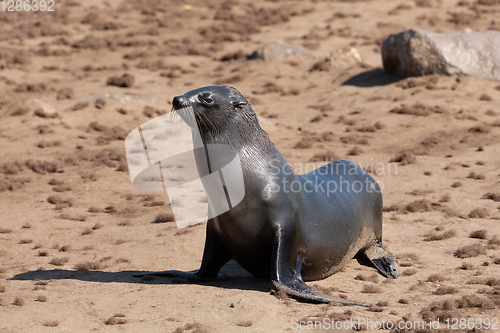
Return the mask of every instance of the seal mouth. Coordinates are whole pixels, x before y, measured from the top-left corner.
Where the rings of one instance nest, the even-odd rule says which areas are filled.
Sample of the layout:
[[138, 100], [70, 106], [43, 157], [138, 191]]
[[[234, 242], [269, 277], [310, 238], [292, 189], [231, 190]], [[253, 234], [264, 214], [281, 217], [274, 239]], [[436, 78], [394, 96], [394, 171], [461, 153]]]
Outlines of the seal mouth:
[[189, 126], [193, 128], [196, 126], [196, 122], [193, 108], [187, 99], [183, 96], [177, 96], [173, 98], [172, 107], [172, 114], [174, 118], [176, 114]]
[[210, 94], [203, 94], [201, 95], [197, 95], [196, 98], [191, 97], [189, 98], [184, 95], [174, 97], [172, 104], [172, 110], [181, 117], [182, 120], [186, 123], [192, 128], [197, 127], [199, 131], [203, 131], [204, 128], [213, 128], [214, 126], [210, 120], [198, 107], [193, 107], [199, 103], [205, 106], [209, 106], [214, 103], [213, 99], [212, 99]]

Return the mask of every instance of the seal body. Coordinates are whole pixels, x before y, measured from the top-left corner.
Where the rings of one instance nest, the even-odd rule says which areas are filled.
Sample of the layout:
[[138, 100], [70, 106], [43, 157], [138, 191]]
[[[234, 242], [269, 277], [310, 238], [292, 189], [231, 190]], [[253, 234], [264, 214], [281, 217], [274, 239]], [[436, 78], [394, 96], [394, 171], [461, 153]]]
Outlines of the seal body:
[[[213, 224], [217, 235], [236, 261], [254, 275], [272, 277], [272, 243], [276, 228], [281, 229], [287, 242], [285, 254], [294, 267], [297, 255], [301, 257], [302, 263], [301, 273], [304, 280], [316, 280], [324, 278], [339, 270], [362, 249], [368, 245], [381, 241], [382, 199], [377, 183], [363, 170], [357, 165], [348, 161], [336, 161], [305, 175], [298, 175], [289, 170], [289, 165], [283, 164], [285, 171], [276, 168], [258, 170], [244, 167], [245, 191], [246, 195], [242, 202], [224, 214], [213, 219]], [[367, 186], [371, 192], [365, 191], [361, 186]], [[352, 184], [358, 184], [355, 189]]]
[[[195, 281], [215, 279], [222, 266], [233, 257], [247, 271], [257, 276], [271, 278], [276, 288], [299, 299], [317, 302], [339, 302], [345, 304], [361, 304], [333, 298], [322, 294], [307, 286], [304, 281], [323, 279], [339, 270], [357, 254], [364, 255], [387, 277], [397, 278], [399, 274], [398, 266], [392, 255], [382, 247], [382, 197], [377, 182], [359, 166], [349, 161], [335, 161], [304, 175], [297, 174], [276, 148], [258, 122], [256, 114], [247, 99], [235, 88], [227, 86], [209, 86], [190, 91], [173, 99], [173, 107], [176, 111], [191, 106], [204, 145], [224, 144], [233, 146], [241, 161], [245, 190], [245, 196], [241, 202], [226, 212], [208, 220], [206, 240], [201, 268], [193, 272], [169, 271], [150, 273], [155, 275], [180, 276]], [[193, 123], [193, 119], [186, 119], [187, 123]]]

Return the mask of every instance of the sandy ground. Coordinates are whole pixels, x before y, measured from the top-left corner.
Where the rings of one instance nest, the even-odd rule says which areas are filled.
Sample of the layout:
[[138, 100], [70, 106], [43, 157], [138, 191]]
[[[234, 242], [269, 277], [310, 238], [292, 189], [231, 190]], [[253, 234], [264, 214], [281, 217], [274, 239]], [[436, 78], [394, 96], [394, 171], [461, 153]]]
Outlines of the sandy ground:
[[[443, 32], [500, 28], [500, 4], [496, 1], [419, 0], [325, 1], [180, 1], [96, 1], [56, 0], [53, 13], [0, 12], [0, 210], [0, 332], [52, 332], [118, 331], [145, 332], [291, 332], [298, 320], [377, 320], [410, 326], [414, 321], [445, 320], [490, 320], [500, 328], [500, 82], [478, 80], [470, 77], [439, 77], [399, 78], [386, 75], [381, 68], [380, 47], [382, 39], [390, 33], [414, 27]], [[399, 280], [385, 280], [375, 269], [352, 260], [340, 273], [309, 285], [331, 295], [370, 304], [370, 308], [307, 304], [271, 295], [272, 282], [251, 276], [233, 262], [225, 266], [218, 282], [193, 285], [174, 279], [139, 280], [132, 273], [168, 269], [196, 270], [201, 262], [205, 224], [177, 230], [174, 222], [158, 223], [169, 209], [164, 195], [134, 190], [127, 171], [124, 137], [137, 126], [170, 110], [172, 98], [194, 88], [217, 83], [232, 84], [249, 98], [274, 144], [298, 171], [336, 159], [351, 159], [371, 172], [384, 189], [384, 244], [397, 258], [402, 270]], [[298, 57], [279, 62], [244, 59], [264, 43], [279, 39], [307, 48], [316, 58]], [[355, 48], [364, 60], [351, 66], [335, 61], [338, 50]], [[126, 87], [107, 85], [109, 77], [132, 75], [123, 82]], [[361, 324], [361, 330], [374, 331], [373, 327]], [[332, 331], [323, 326], [318, 332]]]

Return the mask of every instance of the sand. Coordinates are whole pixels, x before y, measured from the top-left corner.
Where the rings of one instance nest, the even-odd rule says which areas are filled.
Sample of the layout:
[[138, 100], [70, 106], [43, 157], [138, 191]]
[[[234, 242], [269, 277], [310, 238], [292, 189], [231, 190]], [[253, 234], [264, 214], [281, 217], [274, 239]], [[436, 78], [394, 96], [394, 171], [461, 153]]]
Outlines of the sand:
[[[0, 206], [0, 332], [102, 331], [159, 332], [293, 332], [299, 321], [337, 321], [378, 320], [411, 326], [414, 321], [449, 320], [464, 318], [473, 320], [500, 319], [500, 82], [483, 81], [470, 77], [438, 77], [399, 78], [386, 75], [381, 66], [380, 45], [386, 35], [415, 27], [440, 32], [499, 29], [499, 1], [387, 1], [152, 1], [56, 1], [53, 13], [0, 12]], [[228, 263], [215, 283], [189, 284], [177, 279], [160, 278], [143, 280], [132, 277], [132, 273], [169, 269], [193, 270], [199, 267], [203, 248], [205, 223], [180, 230], [164, 216], [170, 211], [164, 194], [134, 190], [126, 167], [124, 139], [129, 132], [141, 124], [170, 110], [172, 98], [194, 88], [223, 82], [237, 87], [253, 104], [262, 125], [283, 155], [300, 173], [334, 159], [350, 159], [369, 171], [384, 188], [384, 244], [397, 258], [402, 270], [399, 280], [388, 280], [377, 274], [375, 269], [352, 260], [340, 273], [309, 285], [333, 296], [366, 303], [371, 307], [306, 304], [271, 294], [271, 281], [252, 277], [235, 263]], [[244, 56], [276, 38], [308, 49], [316, 58], [296, 57], [281, 61], [245, 60]], [[363, 61], [338, 61], [352, 47]], [[317, 332], [332, 331], [323, 325]], [[360, 329], [375, 330], [366, 323]]]

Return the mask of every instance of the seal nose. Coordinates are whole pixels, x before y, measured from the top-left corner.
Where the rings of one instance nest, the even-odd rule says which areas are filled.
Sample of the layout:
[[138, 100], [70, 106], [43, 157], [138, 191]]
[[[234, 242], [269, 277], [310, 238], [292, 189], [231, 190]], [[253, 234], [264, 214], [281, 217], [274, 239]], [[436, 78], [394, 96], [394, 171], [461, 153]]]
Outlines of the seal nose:
[[173, 105], [174, 109], [180, 109], [184, 107], [185, 105], [185, 99], [181, 96], [175, 96], [173, 100]]

